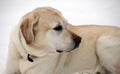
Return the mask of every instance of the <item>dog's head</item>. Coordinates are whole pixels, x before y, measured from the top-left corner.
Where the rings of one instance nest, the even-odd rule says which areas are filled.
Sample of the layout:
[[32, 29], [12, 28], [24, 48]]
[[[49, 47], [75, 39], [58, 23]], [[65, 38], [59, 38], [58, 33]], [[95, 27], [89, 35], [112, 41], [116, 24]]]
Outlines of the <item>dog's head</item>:
[[26, 44], [31, 45], [29, 46], [35, 47], [41, 50], [45, 48], [49, 48], [47, 49], [55, 51], [59, 52], [66, 51], [70, 51], [78, 47], [80, 42], [81, 42], [81, 37], [80, 37], [75, 34], [71, 32], [67, 29], [67, 25], [69, 25], [62, 15], [58, 10], [48, 7], [41, 7], [43, 8], [38, 8], [27, 14], [22, 18], [20, 28], [24, 38], [26, 42]]

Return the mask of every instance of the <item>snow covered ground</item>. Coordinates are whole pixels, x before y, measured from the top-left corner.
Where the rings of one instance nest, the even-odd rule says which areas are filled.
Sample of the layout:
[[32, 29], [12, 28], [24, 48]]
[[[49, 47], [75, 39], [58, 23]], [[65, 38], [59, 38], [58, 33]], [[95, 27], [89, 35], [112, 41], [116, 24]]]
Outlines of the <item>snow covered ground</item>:
[[2, 74], [3, 69], [4, 69], [7, 56], [8, 49], [9, 37], [11, 31], [14, 26], [18, 23], [20, 19], [23, 15], [37, 7], [50, 6], [55, 8], [61, 11], [64, 16], [68, 21], [69, 22], [75, 25], [88, 24], [94, 24], [105, 25], [109, 25], [120, 26], [120, 0], [0, 0], [0, 74]]

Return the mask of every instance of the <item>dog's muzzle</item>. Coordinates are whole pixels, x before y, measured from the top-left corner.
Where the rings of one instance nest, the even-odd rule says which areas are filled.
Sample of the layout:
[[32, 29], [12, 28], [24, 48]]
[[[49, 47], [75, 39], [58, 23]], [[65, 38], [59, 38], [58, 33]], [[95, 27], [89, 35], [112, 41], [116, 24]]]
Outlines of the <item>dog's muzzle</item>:
[[[77, 36], [73, 39], [75, 45], [74, 45], [73, 49], [69, 50], [68, 52], [73, 50], [77, 48], [77, 46], [78, 48], [81, 42], [81, 37]], [[64, 51], [62, 50], [56, 50], [56, 52], [61, 53]]]

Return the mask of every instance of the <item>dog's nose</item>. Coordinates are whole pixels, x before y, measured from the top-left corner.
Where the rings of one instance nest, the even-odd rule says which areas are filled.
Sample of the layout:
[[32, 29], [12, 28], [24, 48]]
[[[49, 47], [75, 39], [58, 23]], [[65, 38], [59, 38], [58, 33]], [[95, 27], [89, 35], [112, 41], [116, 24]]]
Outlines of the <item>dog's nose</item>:
[[75, 44], [74, 49], [78, 47], [81, 41], [81, 37], [78, 36], [73, 39]]

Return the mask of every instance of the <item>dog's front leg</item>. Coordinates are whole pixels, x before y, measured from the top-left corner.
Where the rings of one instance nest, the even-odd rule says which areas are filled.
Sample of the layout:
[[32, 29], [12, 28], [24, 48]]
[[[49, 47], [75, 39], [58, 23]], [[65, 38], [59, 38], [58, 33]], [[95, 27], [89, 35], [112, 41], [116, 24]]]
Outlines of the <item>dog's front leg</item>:
[[20, 74], [19, 69], [19, 57], [20, 59], [19, 54], [17, 51], [17, 50], [13, 44], [14, 43], [10, 43], [9, 47], [10, 45], [9, 49], [7, 61], [5, 70], [3, 74]]

